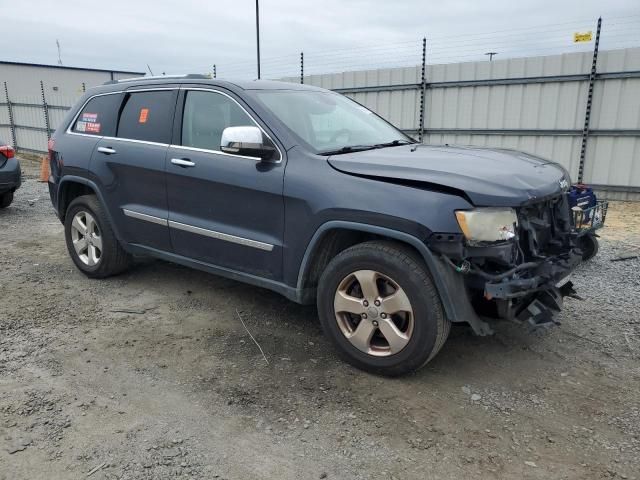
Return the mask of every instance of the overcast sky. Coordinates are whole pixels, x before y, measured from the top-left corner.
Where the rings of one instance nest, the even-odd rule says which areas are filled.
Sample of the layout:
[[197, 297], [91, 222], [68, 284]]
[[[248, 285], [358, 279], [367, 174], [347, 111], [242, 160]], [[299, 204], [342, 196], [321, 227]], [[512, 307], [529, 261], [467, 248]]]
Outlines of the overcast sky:
[[[640, 0], [483, 0], [426, 1], [422, 0], [377, 1], [373, 0], [260, 0], [263, 77], [274, 77], [297, 72], [300, 51], [304, 51], [309, 72], [320, 69], [345, 70], [362, 66], [367, 61], [390, 67], [398, 63], [419, 63], [420, 38], [428, 36], [431, 63], [473, 60], [487, 51], [497, 51], [503, 58], [510, 55], [555, 53], [553, 49], [591, 49], [590, 45], [573, 45], [572, 32], [592, 29], [599, 14], [604, 18], [603, 44], [615, 47], [640, 44]], [[155, 74], [210, 71], [215, 62], [219, 76], [255, 76], [255, 0], [223, 0], [164, 2], [160, 0], [109, 0], [98, 2], [83, 0], [0, 0], [5, 35], [0, 50], [0, 60], [52, 64], [57, 64], [56, 38], [60, 40], [64, 65], [142, 71], [150, 65]]]

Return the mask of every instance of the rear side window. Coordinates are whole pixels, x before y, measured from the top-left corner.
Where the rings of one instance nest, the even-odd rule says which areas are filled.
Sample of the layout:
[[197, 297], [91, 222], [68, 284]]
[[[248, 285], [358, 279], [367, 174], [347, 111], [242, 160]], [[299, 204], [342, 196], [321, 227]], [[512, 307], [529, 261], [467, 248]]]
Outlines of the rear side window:
[[95, 97], [87, 103], [78, 116], [72, 128], [73, 132], [91, 135], [104, 136], [114, 136], [115, 134], [118, 112], [122, 99], [122, 94], [114, 94], [110, 95], [104, 95]]
[[170, 143], [171, 132], [175, 102], [175, 91], [165, 90], [161, 91], [155, 91], [132, 93], [127, 95], [119, 120], [116, 136], [122, 138], [161, 143]]

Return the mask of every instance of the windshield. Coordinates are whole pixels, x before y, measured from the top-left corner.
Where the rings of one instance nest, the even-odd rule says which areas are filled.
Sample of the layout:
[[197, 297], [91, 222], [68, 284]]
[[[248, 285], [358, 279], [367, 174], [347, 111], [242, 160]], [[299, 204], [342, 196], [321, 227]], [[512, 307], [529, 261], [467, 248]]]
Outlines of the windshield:
[[310, 146], [316, 153], [332, 154], [361, 149], [376, 148], [414, 142], [411, 139], [369, 110], [346, 97], [332, 92], [314, 91], [272, 90], [261, 90], [256, 92], [257, 98], [294, 133]]

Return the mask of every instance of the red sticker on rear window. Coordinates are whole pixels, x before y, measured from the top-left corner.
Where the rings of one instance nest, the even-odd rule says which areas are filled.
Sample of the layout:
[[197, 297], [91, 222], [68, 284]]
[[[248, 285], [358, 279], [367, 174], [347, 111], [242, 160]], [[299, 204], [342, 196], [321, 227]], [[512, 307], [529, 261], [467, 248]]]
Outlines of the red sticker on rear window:
[[101, 128], [101, 124], [99, 123], [86, 123], [85, 130], [87, 132], [96, 133], [100, 133]]
[[142, 108], [140, 111], [139, 119], [139, 123], [146, 123], [147, 121], [149, 110], [148, 108]]

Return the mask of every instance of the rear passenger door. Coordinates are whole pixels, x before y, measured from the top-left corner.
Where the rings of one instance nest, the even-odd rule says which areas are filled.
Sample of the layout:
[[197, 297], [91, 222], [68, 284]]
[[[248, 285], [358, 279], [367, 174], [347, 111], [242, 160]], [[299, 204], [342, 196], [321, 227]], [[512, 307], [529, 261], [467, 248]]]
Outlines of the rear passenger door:
[[232, 126], [257, 126], [262, 129], [265, 140], [272, 142], [265, 130], [232, 95], [215, 89], [184, 88], [180, 95], [174, 140], [167, 157], [167, 188], [169, 207], [169, 224], [174, 251], [179, 255], [219, 266], [276, 280], [281, 277], [284, 218], [283, 190], [284, 160], [280, 152], [275, 162], [263, 162], [258, 158], [235, 155], [219, 151], [223, 129]]
[[76, 116], [65, 135], [56, 130], [55, 141], [55, 150], [64, 154], [60, 161], [52, 164], [52, 175], [58, 179], [63, 175], [78, 175], [83, 177], [87, 174], [91, 175], [88, 171], [93, 153], [97, 144], [103, 136], [114, 136], [116, 130], [119, 110], [122, 102], [123, 94], [119, 91], [95, 95], [87, 100], [80, 111]]
[[114, 220], [118, 225], [124, 241], [164, 251], [171, 251], [171, 246], [167, 224], [168, 214], [167, 194], [165, 176], [165, 160], [169, 145], [178, 88], [159, 88], [155, 89], [133, 89], [126, 91], [119, 112], [115, 135], [103, 137], [99, 142], [93, 156], [90, 170], [99, 184]]

